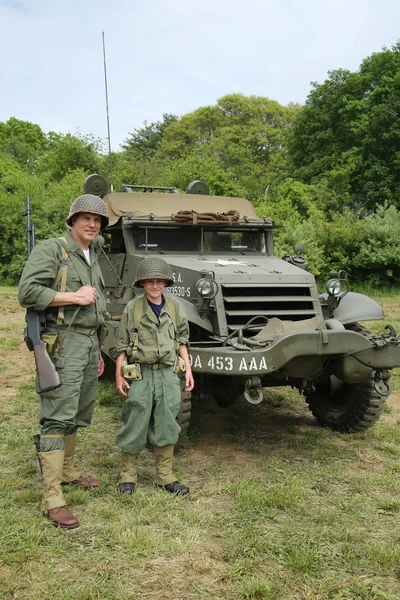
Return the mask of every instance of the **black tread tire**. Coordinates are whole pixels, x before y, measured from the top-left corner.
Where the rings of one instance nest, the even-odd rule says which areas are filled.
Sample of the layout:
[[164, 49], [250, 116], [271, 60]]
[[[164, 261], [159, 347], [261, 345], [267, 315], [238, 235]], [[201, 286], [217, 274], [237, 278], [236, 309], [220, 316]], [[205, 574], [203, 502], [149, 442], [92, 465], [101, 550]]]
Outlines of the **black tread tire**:
[[177, 419], [177, 421], [181, 428], [181, 432], [178, 440], [178, 444], [183, 441], [186, 437], [187, 432], [189, 427], [191, 415], [191, 392], [187, 392], [183, 390], [181, 392], [181, 404], [179, 413]]
[[372, 426], [381, 416], [386, 405], [386, 397], [380, 395], [376, 390], [373, 376], [360, 383], [352, 384], [341, 382], [340, 386], [332, 393], [330, 389], [332, 380], [337, 378], [332, 377], [317, 386], [315, 391], [306, 395], [306, 400], [312, 413], [320, 425], [327, 426], [336, 431], [352, 433], [366, 430]]
[[234, 404], [242, 392], [242, 388], [237, 386], [232, 386], [232, 377], [221, 377], [219, 376], [212, 378], [208, 376], [202, 379], [200, 385], [197, 385], [194, 390], [193, 396], [202, 401], [211, 401], [216, 404], [221, 408], [226, 408]]
[[363, 326], [358, 323], [353, 323], [347, 324], [343, 327], [348, 330], [361, 334], [365, 336], [371, 333], [370, 332], [370, 331]]

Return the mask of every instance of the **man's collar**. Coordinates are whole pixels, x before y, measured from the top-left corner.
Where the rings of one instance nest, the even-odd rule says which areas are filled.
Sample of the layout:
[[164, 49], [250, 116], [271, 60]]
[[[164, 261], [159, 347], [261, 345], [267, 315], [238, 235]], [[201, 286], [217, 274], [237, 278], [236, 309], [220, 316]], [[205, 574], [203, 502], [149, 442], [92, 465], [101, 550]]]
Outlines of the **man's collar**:
[[[81, 246], [78, 243], [72, 234], [70, 230], [67, 230], [64, 236], [67, 239], [68, 247], [72, 252], [76, 252], [78, 250], [83, 250]], [[92, 244], [91, 242], [88, 249], [92, 249]]]

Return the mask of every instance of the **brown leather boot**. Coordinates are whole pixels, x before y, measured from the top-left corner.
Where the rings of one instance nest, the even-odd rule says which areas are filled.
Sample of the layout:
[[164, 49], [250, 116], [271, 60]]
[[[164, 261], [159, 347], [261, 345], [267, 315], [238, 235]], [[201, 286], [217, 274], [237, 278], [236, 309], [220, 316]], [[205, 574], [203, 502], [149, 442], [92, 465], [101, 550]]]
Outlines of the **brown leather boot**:
[[77, 479], [69, 482], [64, 482], [60, 485], [64, 486], [68, 485], [72, 485], [86, 489], [90, 489], [92, 488], [99, 487], [100, 485], [100, 481], [96, 479], [94, 479], [80, 475]]
[[79, 520], [72, 514], [66, 506], [61, 506], [48, 510], [47, 516], [52, 523], [57, 527], [68, 529], [74, 529], [80, 526]]

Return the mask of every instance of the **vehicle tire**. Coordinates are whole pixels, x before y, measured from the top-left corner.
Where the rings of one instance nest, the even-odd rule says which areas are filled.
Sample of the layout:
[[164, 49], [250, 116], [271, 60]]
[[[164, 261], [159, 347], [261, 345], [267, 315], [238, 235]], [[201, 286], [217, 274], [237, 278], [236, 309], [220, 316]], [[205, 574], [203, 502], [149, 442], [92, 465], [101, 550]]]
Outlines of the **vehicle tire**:
[[203, 377], [202, 381], [198, 386], [196, 385], [194, 393], [199, 400], [210, 400], [216, 403], [221, 408], [226, 408], [234, 404], [239, 397], [242, 391], [241, 387], [234, 385], [231, 377], [213, 377], [208, 375]]
[[344, 325], [345, 329], [351, 331], [367, 336], [371, 332], [363, 326], [358, 323], [354, 322], [356, 323], [351, 323]]
[[336, 377], [332, 376], [323, 382], [316, 385], [315, 391], [306, 395], [306, 400], [312, 413], [320, 425], [329, 427], [336, 431], [352, 433], [368, 429], [379, 419], [386, 405], [386, 397], [379, 394], [375, 388], [375, 382], [373, 376], [360, 383], [351, 384], [340, 381]]
[[191, 393], [183, 390], [181, 392], [181, 404], [179, 413], [177, 419], [177, 421], [181, 428], [181, 432], [178, 440], [178, 444], [184, 440], [186, 436], [190, 421], [191, 415]]

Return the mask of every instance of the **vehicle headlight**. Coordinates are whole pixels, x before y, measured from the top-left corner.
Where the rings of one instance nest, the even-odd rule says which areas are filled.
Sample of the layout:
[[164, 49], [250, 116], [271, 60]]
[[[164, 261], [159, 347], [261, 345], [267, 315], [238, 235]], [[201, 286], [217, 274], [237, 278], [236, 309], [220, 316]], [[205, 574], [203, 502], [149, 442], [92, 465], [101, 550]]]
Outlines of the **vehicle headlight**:
[[199, 295], [203, 296], [204, 297], [208, 297], [212, 295], [214, 290], [213, 289], [213, 283], [210, 279], [202, 278], [197, 281], [196, 285], [196, 289]]
[[334, 296], [336, 297], [340, 295], [342, 291], [342, 284], [340, 280], [335, 278], [329, 280], [326, 286], [326, 289], [329, 295]]

